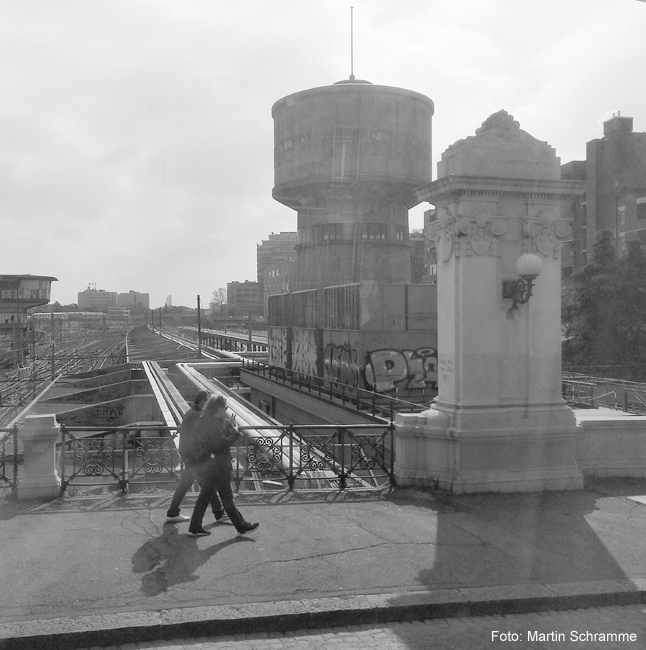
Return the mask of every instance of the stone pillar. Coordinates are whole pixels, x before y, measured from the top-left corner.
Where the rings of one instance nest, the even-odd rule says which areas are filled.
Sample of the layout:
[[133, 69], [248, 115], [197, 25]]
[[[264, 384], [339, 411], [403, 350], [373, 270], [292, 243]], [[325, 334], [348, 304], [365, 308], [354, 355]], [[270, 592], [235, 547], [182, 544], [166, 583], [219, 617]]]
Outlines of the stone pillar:
[[18, 486], [18, 496], [19, 500], [42, 499], [51, 499], [59, 497], [60, 480], [56, 470], [55, 453], [56, 442], [60, 439], [60, 428], [53, 414], [27, 416], [19, 426], [19, 439], [22, 443], [24, 451], [24, 461], [23, 474]]
[[[423, 198], [436, 206], [438, 218], [433, 227], [437, 246], [438, 282], [438, 397], [429, 410], [421, 414], [398, 414], [395, 475], [399, 485], [432, 485], [455, 492], [561, 490], [582, 488], [582, 476], [575, 463], [575, 442], [578, 432], [574, 415], [561, 398], [560, 250], [562, 241], [569, 236], [570, 226], [562, 208], [573, 194], [584, 191], [584, 184], [560, 180], [560, 166], [552, 148], [519, 129], [517, 123], [503, 111], [488, 119], [474, 137], [459, 141], [446, 151], [438, 168], [440, 178], [424, 190]], [[515, 263], [522, 253], [533, 253], [543, 261], [530, 301], [512, 310], [512, 301], [503, 296], [503, 282], [518, 280]]]

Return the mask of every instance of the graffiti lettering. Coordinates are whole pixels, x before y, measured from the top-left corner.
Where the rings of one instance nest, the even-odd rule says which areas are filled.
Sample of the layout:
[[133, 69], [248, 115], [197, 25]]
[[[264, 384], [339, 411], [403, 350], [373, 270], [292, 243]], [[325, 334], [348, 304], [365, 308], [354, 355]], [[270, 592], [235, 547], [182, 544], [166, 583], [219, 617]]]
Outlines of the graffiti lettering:
[[316, 346], [312, 339], [314, 334], [309, 330], [295, 330], [294, 333], [292, 363], [294, 371], [303, 375], [316, 375]]
[[124, 404], [114, 405], [105, 404], [97, 407], [96, 412], [97, 416], [101, 418], [113, 419], [118, 418], [122, 415], [125, 409]]
[[338, 345], [328, 344], [325, 349], [324, 356], [324, 368], [325, 378], [331, 381], [335, 381], [348, 386], [355, 387], [359, 386], [360, 376], [357, 351], [348, 344]]
[[287, 330], [283, 329], [273, 328], [268, 343], [268, 361], [270, 365], [281, 367], [285, 368], [287, 363]]
[[438, 378], [437, 369], [437, 352], [435, 348], [424, 347], [413, 350], [405, 350], [385, 349], [368, 352], [364, 371], [366, 384], [376, 392], [390, 392], [399, 388], [404, 390], [415, 389], [422, 390], [436, 387]]

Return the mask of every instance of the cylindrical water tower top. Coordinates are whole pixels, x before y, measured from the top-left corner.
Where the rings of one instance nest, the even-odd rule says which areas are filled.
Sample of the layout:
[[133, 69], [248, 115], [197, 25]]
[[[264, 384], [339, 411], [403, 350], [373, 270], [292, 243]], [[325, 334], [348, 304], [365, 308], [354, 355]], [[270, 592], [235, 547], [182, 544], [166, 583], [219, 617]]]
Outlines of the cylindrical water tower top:
[[416, 205], [412, 190], [431, 181], [431, 120], [435, 106], [428, 97], [413, 91], [373, 84], [360, 80], [348, 80], [331, 85], [301, 91], [280, 99], [272, 108], [275, 150], [274, 161], [275, 174], [273, 195], [275, 199], [295, 209], [320, 202], [333, 188], [353, 186], [357, 191], [399, 196], [402, 203]]

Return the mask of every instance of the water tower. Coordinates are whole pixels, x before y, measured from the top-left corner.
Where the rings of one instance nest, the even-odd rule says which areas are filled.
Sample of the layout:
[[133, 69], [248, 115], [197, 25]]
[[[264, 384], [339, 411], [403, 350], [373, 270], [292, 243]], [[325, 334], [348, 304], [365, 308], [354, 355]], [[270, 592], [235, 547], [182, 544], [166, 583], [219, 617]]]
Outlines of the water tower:
[[372, 282], [386, 284], [409, 283], [411, 278], [408, 210], [419, 202], [415, 197], [415, 189], [431, 181], [431, 126], [434, 104], [427, 96], [407, 90], [379, 85], [352, 78], [332, 85], [302, 91], [282, 98], [273, 105], [275, 153], [274, 157], [275, 181], [273, 198], [298, 212], [298, 232], [295, 289], [312, 289], [342, 284]]

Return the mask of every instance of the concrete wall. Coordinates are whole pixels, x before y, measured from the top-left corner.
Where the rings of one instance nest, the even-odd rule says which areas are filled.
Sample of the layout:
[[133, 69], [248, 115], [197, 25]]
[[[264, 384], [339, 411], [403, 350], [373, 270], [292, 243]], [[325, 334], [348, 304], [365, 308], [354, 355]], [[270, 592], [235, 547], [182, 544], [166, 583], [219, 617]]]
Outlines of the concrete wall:
[[299, 392], [277, 382], [243, 371], [241, 377], [244, 384], [251, 387], [251, 393], [248, 399], [256, 406], [283, 424], [372, 424], [378, 420], [367, 414], [360, 414], [353, 408], [343, 406], [304, 392]]
[[646, 477], [646, 417], [636, 416], [623, 416], [614, 411], [603, 409], [589, 409], [575, 412], [580, 431], [576, 441], [576, 461], [584, 477]]

